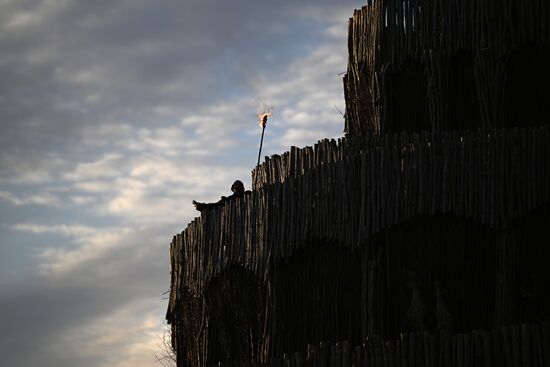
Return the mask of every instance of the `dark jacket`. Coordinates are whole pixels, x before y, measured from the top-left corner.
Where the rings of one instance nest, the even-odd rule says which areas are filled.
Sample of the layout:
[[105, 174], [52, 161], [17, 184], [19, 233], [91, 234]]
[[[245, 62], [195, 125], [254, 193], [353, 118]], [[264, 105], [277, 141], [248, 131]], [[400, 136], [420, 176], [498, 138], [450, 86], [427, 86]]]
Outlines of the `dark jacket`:
[[222, 206], [224, 205], [226, 201], [231, 200], [238, 197], [242, 197], [245, 193], [235, 193], [231, 195], [226, 197], [227, 196], [222, 196], [218, 202], [212, 203], [204, 203], [193, 201], [195, 202], [193, 202], [197, 210], [202, 212], [203, 210], [217, 207]]

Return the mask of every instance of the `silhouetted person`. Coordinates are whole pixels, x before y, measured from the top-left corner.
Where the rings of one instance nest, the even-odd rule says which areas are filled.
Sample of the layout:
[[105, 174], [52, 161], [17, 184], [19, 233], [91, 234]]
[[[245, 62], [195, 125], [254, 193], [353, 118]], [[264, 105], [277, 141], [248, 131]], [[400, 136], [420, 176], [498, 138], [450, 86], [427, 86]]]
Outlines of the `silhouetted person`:
[[231, 186], [231, 190], [233, 194], [227, 197], [223, 195], [218, 202], [214, 203], [201, 203], [194, 200], [192, 202], [196, 209], [201, 212], [206, 209], [212, 208], [223, 205], [226, 201], [235, 198], [243, 196], [245, 192], [244, 185], [240, 180], [236, 180]]

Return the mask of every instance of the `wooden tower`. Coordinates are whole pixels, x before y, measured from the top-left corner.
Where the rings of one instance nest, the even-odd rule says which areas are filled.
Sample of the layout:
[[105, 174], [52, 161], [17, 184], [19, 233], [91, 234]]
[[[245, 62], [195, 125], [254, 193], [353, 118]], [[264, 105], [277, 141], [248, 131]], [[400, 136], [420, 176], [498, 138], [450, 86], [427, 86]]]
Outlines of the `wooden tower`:
[[170, 244], [171, 290], [167, 315], [179, 366], [400, 366], [550, 366], [550, 296], [548, 280], [550, 276], [550, 103], [550, 4], [545, 0], [374, 0], [355, 12], [349, 23], [349, 61], [344, 83], [346, 102], [345, 136], [269, 157], [251, 173], [258, 179], [252, 192], [221, 207], [204, 211]]

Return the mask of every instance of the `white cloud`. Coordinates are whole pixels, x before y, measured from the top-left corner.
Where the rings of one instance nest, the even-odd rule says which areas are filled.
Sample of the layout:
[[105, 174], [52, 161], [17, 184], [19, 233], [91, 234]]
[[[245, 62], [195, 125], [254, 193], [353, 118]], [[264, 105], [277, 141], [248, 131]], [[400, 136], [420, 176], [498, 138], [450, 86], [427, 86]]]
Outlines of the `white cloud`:
[[243, 177], [247, 172], [246, 168], [209, 165], [205, 166], [179, 163], [175, 161], [156, 157], [158, 158], [142, 159], [133, 163], [127, 176], [116, 180], [109, 187], [108, 201], [97, 207], [98, 211], [105, 210], [108, 214], [116, 215], [128, 221], [140, 223], [155, 223], [172, 222], [178, 218], [186, 217], [190, 218], [198, 214], [191, 205], [191, 200], [196, 199], [201, 201], [208, 200], [217, 201], [219, 196], [229, 194], [229, 188], [235, 177]]
[[65, 174], [65, 179], [72, 181], [84, 181], [102, 179], [110, 179], [119, 176], [121, 172], [122, 157], [118, 154], [107, 154], [94, 162], [78, 163], [75, 169], [71, 172]]
[[283, 74], [283, 78], [270, 83], [262, 77], [258, 79], [258, 84], [268, 85], [268, 87], [258, 91], [261, 99], [272, 101], [277, 105], [272, 123], [281, 130], [280, 135], [276, 140], [277, 146], [269, 145], [270, 150], [279, 152], [286, 150], [293, 145], [299, 146], [312, 145], [318, 140], [325, 138], [334, 138], [342, 135], [344, 121], [338, 110], [344, 111], [345, 107], [342, 89], [342, 79], [338, 74], [345, 70], [346, 64], [344, 31], [338, 33], [337, 29], [346, 29], [344, 24], [329, 26], [330, 40], [293, 61]]
[[338, 23], [340, 24], [336, 24], [329, 27], [325, 30], [324, 34], [329, 37], [337, 39], [340, 44], [341, 40], [346, 38], [347, 36], [347, 28], [342, 26], [341, 22]]
[[85, 205], [93, 203], [93, 202], [97, 199], [92, 196], [81, 196], [75, 195], [77, 196], [71, 196], [70, 198], [73, 203], [77, 205]]
[[163, 327], [162, 316], [164, 303], [159, 299], [146, 298], [141, 300], [132, 300], [121, 307], [67, 331], [59, 337], [58, 344], [67, 347], [74, 351], [78, 350], [79, 355], [93, 357], [99, 354], [105, 355], [105, 361], [99, 366], [112, 367], [148, 367], [156, 363], [154, 355], [159, 353], [161, 349], [159, 345], [161, 341]]
[[44, 225], [32, 223], [19, 223], [8, 226], [13, 231], [27, 232], [35, 234], [55, 234], [67, 237], [75, 238], [79, 238], [90, 235], [96, 232], [96, 229], [92, 227], [80, 225]]
[[[142, 141], [144, 145], [149, 141], [151, 149], [128, 156], [107, 154], [95, 161], [78, 164], [76, 168], [63, 176], [70, 188], [70, 200], [77, 205], [87, 205], [98, 216], [110, 215], [126, 223], [142, 224], [169, 223], [181, 218], [189, 219], [198, 214], [190, 203], [194, 199], [205, 201], [217, 201], [220, 195], [228, 195], [231, 184], [237, 177], [246, 182], [250, 171], [249, 167], [197, 161], [189, 162], [181, 153], [177, 155], [164, 155], [163, 151], [172, 144], [171, 140], [178, 130], [172, 131], [161, 129], [163, 131], [140, 131]], [[220, 147], [207, 148], [203, 148], [214, 151]], [[160, 139], [152, 139], [153, 136]]]
[[[40, 261], [40, 269], [43, 275], [57, 276], [65, 274], [81, 267], [85, 264], [107, 256], [113, 251], [117, 251], [128, 247], [134, 245], [135, 238], [132, 237], [132, 231], [128, 228], [99, 228], [83, 225], [68, 225], [64, 224], [52, 225], [47, 225], [32, 223], [16, 223], [8, 227], [10, 230], [35, 234], [50, 234], [68, 238], [72, 241], [72, 245], [62, 247], [58, 246], [46, 247], [42, 247], [37, 250]], [[109, 261], [99, 265], [105, 267], [109, 266]]]
[[3, 27], [7, 32], [18, 32], [27, 30], [30, 28], [37, 28], [44, 25], [53, 17], [60, 14], [64, 9], [65, 11], [70, 3], [70, 0], [43, 0], [33, 4], [34, 6], [29, 10], [23, 10], [17, 11], [10, 15], [8, 19], [4, 22]]
[[151, 128], [142, 128], [130, 134], [126, 141], [126, 147], [133, 152], [139, 152], [147, 154], [148, 156], [155, 155], [171, 156], [172, 157], [183, 154], [190, 145], [192, 139], [185, 134], [183, 128], [173, 127], [162, 127], [162, 126], [155, 129]]
[[60, 205], [60, 199], [56, 196], [49, 193], [35, 194], [30, 195], [21, 197], [22, 196], [17, 196], [9, 192], [5, 191], [0, 191], [0, 199], [7, 201], [16, 206], [36, 205], [51, 206], [56, 206]]
[[111, 191], [110, 181], [84, 181], [82, 182], [75, 182], [73, 186], [74, 189], [83, 191], [91, 194], [95, 194], [99, 195], [103, 193]]
[[[38, 255], [41, 261], [40, 268], [44, 275], [57, 276], [73, 271], [88, 263], [105, 257], [112, 251], [132, 246], [133, 244], [124, 240], [132, 230], [125, 228], [103, 229], [95, 229], [83, 227], [61, 226], [55, 226], [62, 230], [67, 227], [68, 233], [61, 231], [57, 233], [70, 236], [76, 245], [76, 248], [70, 248], [50, 247], [39, 249]], [[101, 268], [109, 266], [109, 262], [97, 265]], [[45, 233], [55, 233], [54, 231], [50, 232]]]
[[31, 26], [38, 23], [39, 17], [34, 12], [23, 11], [12, 15], [8, 21], [4, 25], [6, 31], [12, 31], [16, 30], [20, 28]]

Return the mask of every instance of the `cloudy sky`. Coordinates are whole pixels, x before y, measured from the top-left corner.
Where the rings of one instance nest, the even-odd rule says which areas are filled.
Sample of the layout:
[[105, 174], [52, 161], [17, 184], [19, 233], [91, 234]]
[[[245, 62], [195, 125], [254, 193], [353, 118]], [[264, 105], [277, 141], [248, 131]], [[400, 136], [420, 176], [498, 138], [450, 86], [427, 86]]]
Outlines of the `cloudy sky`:
[[239, 178], [250, 188], [250, 172], [256, 162], [260, 133], [255, 116], [266, 106], [274, 106], [264, 145], [264, 155], [280, 153], [292, 146], [312, 145], [320, 138], [341, 136], [344, 123], [339, 111], [344, 109], [341, 74], [346, 68], [346, 21], [364, 0], [235, 0], [0, 0], [0, 349], [2, 367], [94, 367], [153, 366], [167, 302], [164, 293], [169, 287], [168, 243], [197, 213], [190, 203], [192, 199], [208, 201], [228, 193], [233, 180]]

